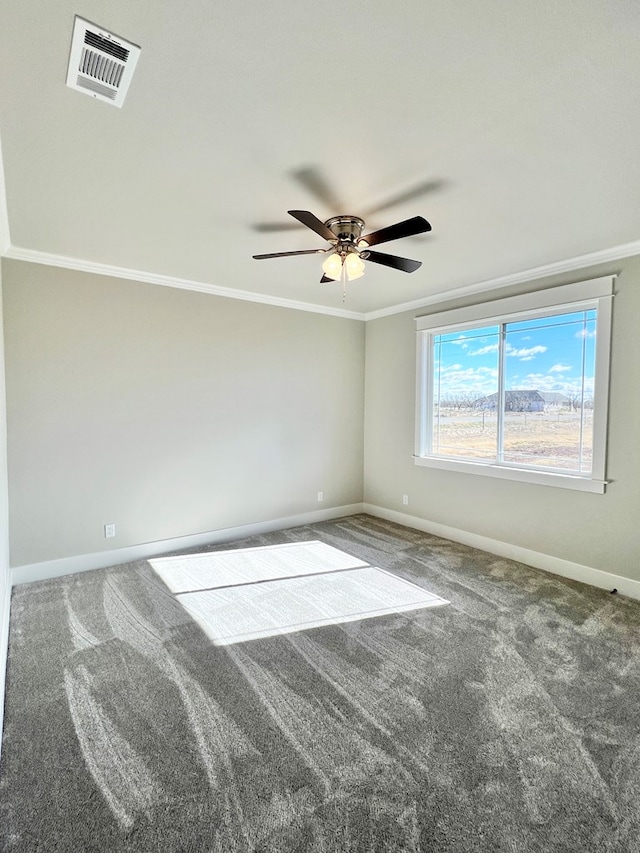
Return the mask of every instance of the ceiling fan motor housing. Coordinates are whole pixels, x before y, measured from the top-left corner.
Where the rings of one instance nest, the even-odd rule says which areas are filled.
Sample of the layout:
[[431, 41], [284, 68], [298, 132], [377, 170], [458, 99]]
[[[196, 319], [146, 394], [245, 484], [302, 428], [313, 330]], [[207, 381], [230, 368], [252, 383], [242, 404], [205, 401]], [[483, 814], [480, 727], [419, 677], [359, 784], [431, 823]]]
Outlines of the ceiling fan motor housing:
[[344, 252], [357, 250], [358, 244], [365, 226], [365, 222], [360, 218], [355, 216], [339, 215], [329, 219], [324, 223], [329, 230], [334, 234], [337, 239], [337, 249]]

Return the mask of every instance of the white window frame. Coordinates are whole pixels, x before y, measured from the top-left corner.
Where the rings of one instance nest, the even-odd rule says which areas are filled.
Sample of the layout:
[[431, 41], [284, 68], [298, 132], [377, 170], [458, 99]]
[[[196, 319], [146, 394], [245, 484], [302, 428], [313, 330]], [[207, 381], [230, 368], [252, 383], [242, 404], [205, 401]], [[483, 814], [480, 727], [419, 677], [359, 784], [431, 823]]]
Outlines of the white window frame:
[[[419, 317], [415, 319], [417, 336], [415, 465], [596, 493], [604, 493], [606, 489], [606, 457], [612, 305], [615, 276], [607, 276], [581, 282]], [[432, 423], [433, 375], [433, 336], [444, 332], [477, 326], [481, 323], [497, 325], [537, 314], [541, 316], [586, 309], [597, 308], [597, 331], [595, 357], [592, 470], [590, 474], [546, 471], [490, 461], [449, 459], [428, 454], [429, 430]]]

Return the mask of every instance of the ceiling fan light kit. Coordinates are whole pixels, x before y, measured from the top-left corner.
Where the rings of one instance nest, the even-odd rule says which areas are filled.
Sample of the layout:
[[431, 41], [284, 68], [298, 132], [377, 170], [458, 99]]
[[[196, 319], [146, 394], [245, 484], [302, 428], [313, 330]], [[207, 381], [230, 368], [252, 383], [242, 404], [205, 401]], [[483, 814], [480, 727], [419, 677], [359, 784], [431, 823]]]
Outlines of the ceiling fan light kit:
[[365, 266], [362, 259], [362, 254], [351, 251], [345, 255], [334, 252], [325, 260], [322, 266], [324, 274], [322, 281], [323, 283], [325, 277], [332, 280], [339, 280], [345, 277], [349, 282], [364, 276]]
[[421, 262], [384, 253], [371, 251], [370, 246], [430, 231], [432, 226], [422, 217], [416, 216], [363, 236], [365, 221], [357, 216], [341, 215], [332, 217], [324, 222], [309, 211], [299, 210], [289, 210], [289, 214], [329, 242], [329, 246], [324, 249], [317, 249], [254, 255], [253, 259], [266, 259], [307, 254], [330, 253], [322, 265], [323, 273], [321, 283], [340, 280], [344, 283], [363, 277], [365, 270], [364, 260], [376, 263], [409, 273], [414, 272], [421, 266]]
[[341, 277], [343, 261], [340, 255], [334, 252], [323, 262], [322, 267], [324, 273], [326, 277], [332, 280], [337, 280]]
[[346, 274], [349, 281], [359, 278], [364, 275], [365, 267], [360, 255], [353, 253], [349, 253], [346, 257], [344, 263]]

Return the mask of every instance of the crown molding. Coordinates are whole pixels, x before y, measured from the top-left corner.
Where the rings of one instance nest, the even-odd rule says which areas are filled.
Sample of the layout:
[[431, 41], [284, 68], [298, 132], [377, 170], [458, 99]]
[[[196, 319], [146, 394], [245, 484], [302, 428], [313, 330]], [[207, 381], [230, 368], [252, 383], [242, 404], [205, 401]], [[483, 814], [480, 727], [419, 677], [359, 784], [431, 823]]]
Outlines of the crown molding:
[[640, 254], [640, 240], [606, 249], [495, 278], [439, 293], [417, 300], [363, 314], [365, 321], [376, 319], [425, 307], [458, 298], [482, 293], [567, 272], [571, 272], [604, 263], [616, 261]]
[[640, 240], [635, 241], [514, 273], [441, 292], [416, 300], [365, 313], [335, 308], [185, 279], [63, 256], [13, 246], [8, 242], [9, 230], [1, 159], [0, 155], [0, 255], [12, 259], [170, 287], [206, 293], [217, 296], [361, 321], [368, 321], [414, 310], [458, 298], [480, 294], [518, 284], [640, 255]]
[[362, 321], [366, 318], [363, 313], [298, 301], [285, 298], [226, 287], [138, 270], [124, 268], [86, 260], [52, 254], [10, 245], [0, 252], [6, 258], [118, 278], [210, 294], [221, 297], [258, 303], [284, 308], [322, 314], [337, 317]]

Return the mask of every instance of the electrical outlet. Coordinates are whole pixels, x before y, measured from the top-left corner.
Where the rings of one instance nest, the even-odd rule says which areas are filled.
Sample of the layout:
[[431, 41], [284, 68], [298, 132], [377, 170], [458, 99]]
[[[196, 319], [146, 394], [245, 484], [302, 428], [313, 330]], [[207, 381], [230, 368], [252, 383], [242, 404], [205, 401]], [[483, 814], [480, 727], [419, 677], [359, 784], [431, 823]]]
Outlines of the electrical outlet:
[[408, 505], [409, 502], [408, 495], [407, 496], [406, 494], [402, 496], [402, 501], [403, 505]]
[[104, 524], [104, 534], [105, 538], [112, 538], [116, 536], [116, 527], [115, 523]]
[[323, 502], [324, 498], [324, 494], [323, 491], [319, 491], [317, 494], [317, 498], [318, 502]]

